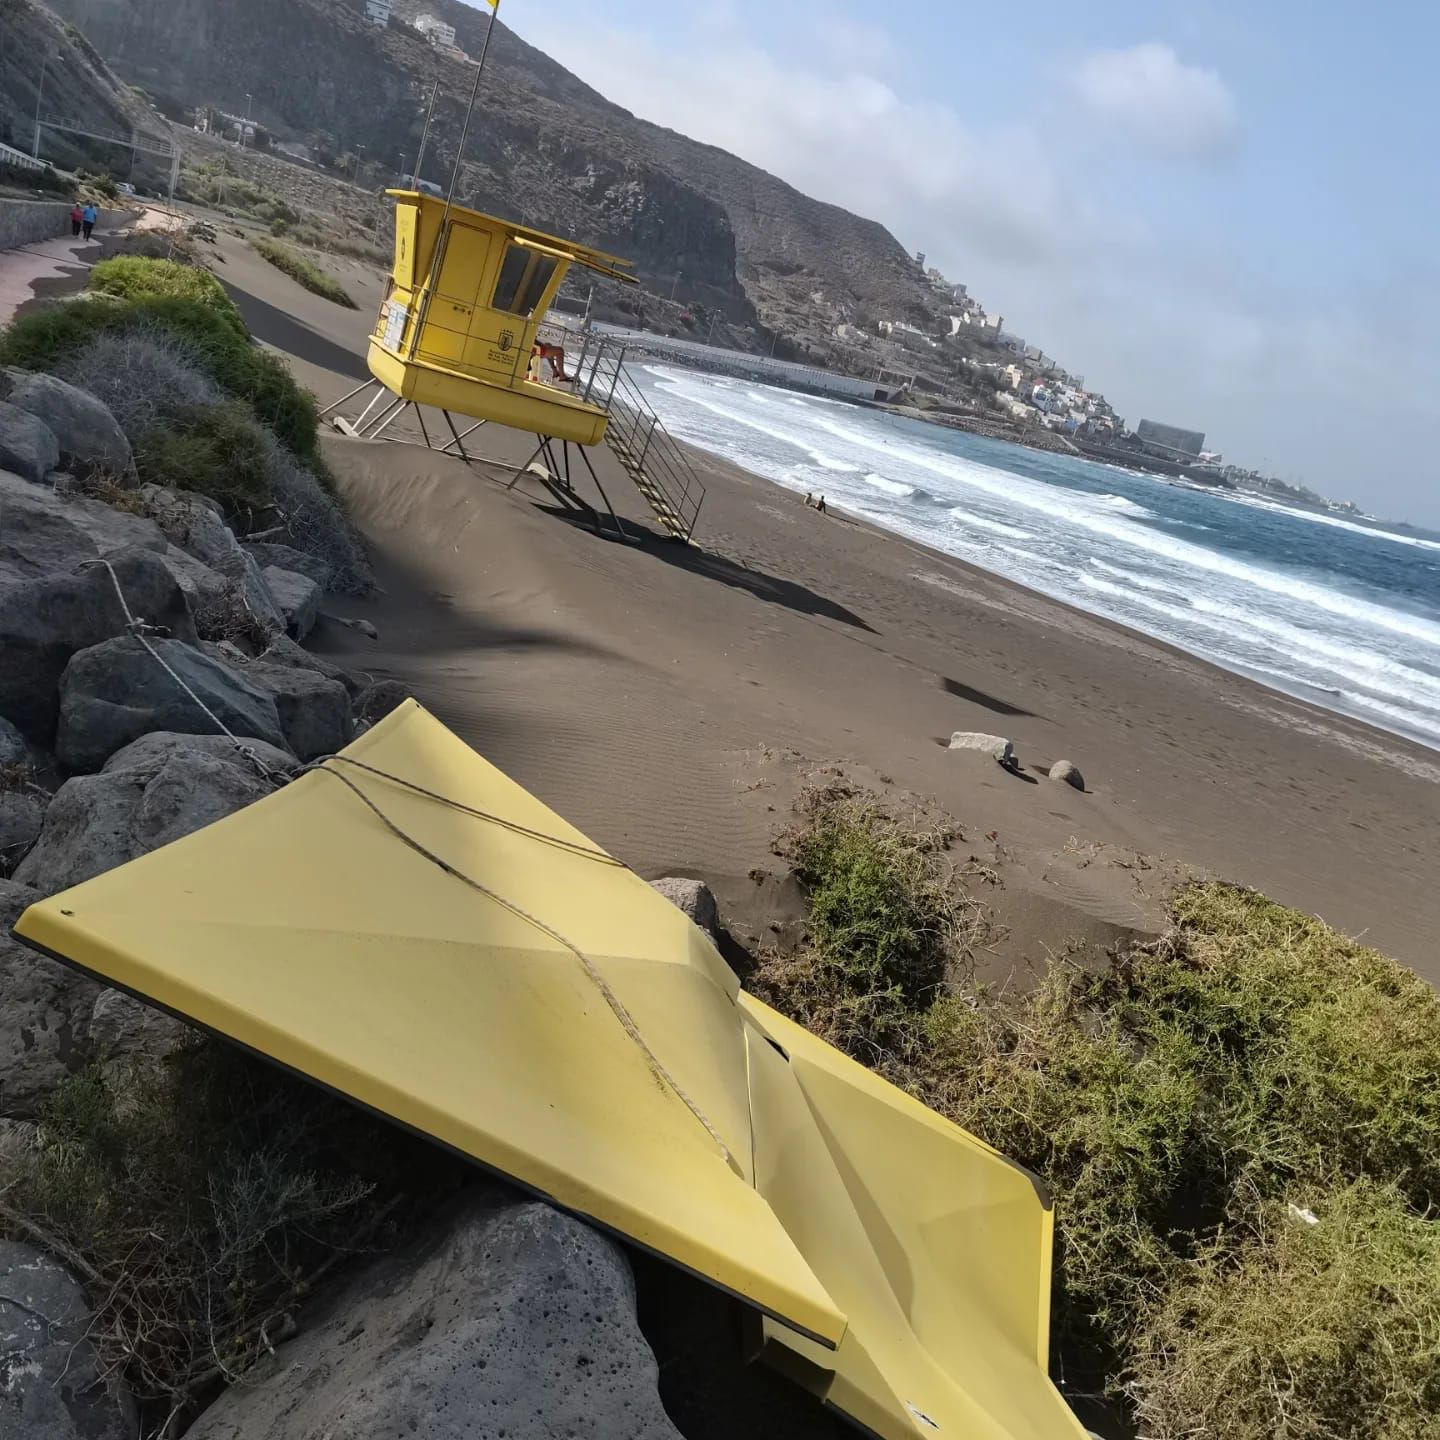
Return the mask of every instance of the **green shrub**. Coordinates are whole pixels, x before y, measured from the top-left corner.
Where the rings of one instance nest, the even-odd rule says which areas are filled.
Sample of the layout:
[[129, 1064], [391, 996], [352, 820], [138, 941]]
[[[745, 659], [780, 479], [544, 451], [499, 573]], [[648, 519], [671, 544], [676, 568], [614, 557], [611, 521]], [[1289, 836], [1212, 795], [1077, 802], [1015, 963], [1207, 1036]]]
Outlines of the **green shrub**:
[[271, 238], [256, 235], [250, 242], [253, 248], [271, 264], [295, 280], [304, 288], [345, 308], [354, 309], [358, 308], [353, 300], [339, 283], [304, 256]]
[[[750, 983], [770, 1001], [1042, 1177], [1057, 1198], [1053, 1351], [1072, 1388], [1135, 1397], [1145, 1434], [1172, 1440], [1188, 1437], [1419, 1440], [1436, 1396], [1416, 1379], [1440, 1342], [1440, 1245], [1431, 1216], [1440, 1205], [1440, 996], [1401, 965], [1253, 892], [1216, 883], [1186, 887], [1172, 901], [1173, 928], [1164, 941], [1100, 965], [1057, 960], [1029, 993], [997, 995], [935, 984], [944, 902], [928, 897], [940, 876], [903, 831], [862, 799], [822, 805], [788, 849], [811, 902], [812, 946], [796, 955], [766, 957]], [[1274, 1220], [1300, 1194], [1326, 1220], [1308, 1237]], [[1381, 1253], [1349, 1265], [1372, 1210]], [[1363, 1426], [1347, 1428], [1334, 1417], [1358, 1413], [1369, 1403]], [[1287, 1367], [1311, 1378], [1275, 1389]], [[1265, 1308], [1272, 1281], [1278, 1298], [1273, 1316]]]
[[54, 372], [97, 335], [156, 325], [182, 340], [211, 379], [230, 397], [244, 402], [293, 454], [319, 471], [322, 465], [318, 442], [318, 412], [313, 398], [297, 384], [283, 361], [252, 343], [230, 314], [188, 298], [161, 296], [128, 300], [107, 299], [59, 305], [18, 318], [0, 336], [0, 364]]
[[1362, 1180], [1333, 1191], [1299, 1197], [1314, 1207], [1277, 1201], [1267, 1205], [1244, 1235], [1217, 1243], [1188, 1265], [1154, 1312], [1136, 1343], [1138, 1373], [1132, 1391], [1140, 1431], [1151, 1440], [1189, 1440], [1193, 1437], [1284, 1437], [1289, 1440], [1426, 1440], [1436, 1434], [1440, 1415], [1440, 1222], [1413, 1214], [1397, 1189]]
[[146, 433], [135, 446], [135, 462], [142, 481], [170, 488], [191, 490], [215, 499], [232, 515], [245, 516], [267, 508], [272, 502], [268, 451], [263, 434], [254, 417], [240, 404], [232, 401], [218, 406], [187, 407]]
[[88, 288], [94, 292], [129, 300], [160, 298], [182, 299], [201, 306], [221, 316], [243, 337], [247, 333], [238, 311], [218, 280], [206, 270], [167, 259], [150, 258], [136, 255], [123, 255], [97, 264], [90, 273]]
[[869, 799], [841, 789], [816, 791], [805, 799], [806, 822], [788, 841], [787, 853], [809, 902], [809, 941], [798, 955], [771, 957], [757, 983], [773, 1002], [841, 1048], [875, 1064], [922, 1008], [934, 1000], [963, 944], [960, 915], [939, 861], [947, 836], [899, 824]]

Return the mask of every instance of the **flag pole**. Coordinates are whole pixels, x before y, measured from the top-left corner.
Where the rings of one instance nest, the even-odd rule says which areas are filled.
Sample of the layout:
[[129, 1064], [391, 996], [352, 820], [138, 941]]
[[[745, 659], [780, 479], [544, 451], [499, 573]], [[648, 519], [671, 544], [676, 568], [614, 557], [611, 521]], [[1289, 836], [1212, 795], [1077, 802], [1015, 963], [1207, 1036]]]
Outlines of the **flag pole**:
[[457, 148], [453, 170], [430, 267], [416, 319], [411, 332], [410, 355], [413, 356], [427, 317], [434, 289], [443, 266], [448, 246], [450, 216], [463, 161], [463, 156], [498, 15], [499, 0], [489, 0], [492, 11], [477, 68]]
[[492, 11], [477, 68], [458, 145], [442, 223], [442, 233], [449, 216], [461, 171], [464, 151], [471, 125], [498, 15], [499, 0], [492, 0]]
[[438, 79], [433, 86], [424, 126], [412, 178], [418, 182], [422, 176], [423, 162], [428, 145], [428, 139], [432, 125], [434, 112], [438, 96], [439, 84]]

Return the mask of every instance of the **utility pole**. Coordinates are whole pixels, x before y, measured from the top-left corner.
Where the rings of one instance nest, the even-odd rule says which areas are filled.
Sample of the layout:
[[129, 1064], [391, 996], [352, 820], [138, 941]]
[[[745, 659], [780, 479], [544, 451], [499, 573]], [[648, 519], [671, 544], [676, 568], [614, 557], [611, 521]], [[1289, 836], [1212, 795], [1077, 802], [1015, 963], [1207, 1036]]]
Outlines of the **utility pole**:
[[406, 172], [405, 167], [407, 155], [401, 151], [399, 159], [399, 169], [397, 173], [399, 179], [403, 180]]
[[352, 182], [358, 185], [360, 168], [363, 154], [366, 148], [363, 144], [356, 147], [355, 162], [352, 172]]
[[55, 52], [48, 52], [43, 60], [36, 104], [34, 134], [32, 152], [32, 158], [38, 160], [41, 134], [41, 116], [46, 77], [48, 66], [51, 60], [57, 58]]
[[713, 344], [713, 337], [718, 317], [718, 311], [714, 311], [712, 315], [706, 342], [707, 346]]
[[245, 125], [241, 127], [240, 136], [240, 148], [245, 149], [246, 132], [250, 128], [253, 98], [251, 94], [247, 93], [246, 96], [247, 104]]
[[672, 284], [672, 288], [669, 298], [673, 303], [680, 279], [683, 278], [683, 271], [678, 271]]

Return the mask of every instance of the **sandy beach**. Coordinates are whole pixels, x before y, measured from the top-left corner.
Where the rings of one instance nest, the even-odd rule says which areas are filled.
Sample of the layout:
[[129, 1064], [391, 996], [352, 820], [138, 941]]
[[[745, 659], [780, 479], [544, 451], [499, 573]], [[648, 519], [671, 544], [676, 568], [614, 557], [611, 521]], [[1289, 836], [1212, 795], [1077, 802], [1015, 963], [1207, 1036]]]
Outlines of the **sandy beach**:
[[[995, 873], [983, 894], [1002, 924], [991, 966], [1001, 975], [1074, 937], [1103, 939], [1157, 928], [1166, 887], [1189, 871], [1247, 883], [1372, 942], [1440, 984], [1440, 893], [1432, 874], [1440, 843], [1440, 754], [1282, 695], [838, 513], [823, 518], [767, 480], [697, 455], [708, 489], [696, 548], [661, 538], [608, 452], [596, 451], [602, 481], [641, 544], [599, 538], [508, 471], [401, 445], [334, 438], [328, 454], [374, 554], [383, 594], [343, 608], [378, 627], [379, 640], [324, 622], [315, 643], [381, 678], [396, 678], [471, 744], [644, 875], [690, 874], [710, 881], [736, 939], [749, 944], [795, 910], [770, 845], [807, 777], [832, 770], [955, 817], [966, 837], [958, 848]], [[259, 338], [282, 352], [325, 404], [365, 379], [363, 348], [381, 293], [373, 267], [327, 261], [360, 306], [352, 313], [308, 293], [226, 233], [217, 270]], [[953, 730], [993, 731], [1014, 741], [1023, 773], [944, 748]], [[489, 426], [474, 437], [479, 454], [514, 465], [529, 455], [528, 437]], [[1081, 767], [1086, 793], [1049, 780], [1044, 771], [1062, 757]]]

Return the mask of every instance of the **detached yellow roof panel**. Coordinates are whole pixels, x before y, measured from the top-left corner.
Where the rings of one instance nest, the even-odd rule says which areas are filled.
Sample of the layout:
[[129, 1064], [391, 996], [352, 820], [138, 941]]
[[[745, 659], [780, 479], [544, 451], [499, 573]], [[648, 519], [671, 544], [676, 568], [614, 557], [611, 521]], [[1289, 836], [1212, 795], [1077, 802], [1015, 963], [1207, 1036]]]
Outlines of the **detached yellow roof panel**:
[[213, 826], [26, 910], [15, 930], [28, 943], [238, 1042], [502, 1172], [731, 1292], [765, 1315], [767, 1357], [883, 1440], [1079, 1440], [1084, 1434], [1045, 1374], [1052, 1217], [1034, 1179], [992, 1150], [740, 990], [712, 943], [668, 902], [409, 701], [327, 765]]
[[554, 928], [592, 958], [652, 1049], [723, 1138], [731, 1159], [656, 1072], [576, 957], [530, 923], [463, 884], [398, 839], [334, 775], [313, 772], [222, 822], [28, 909], [15, 929], [20, 938], [384, 1113], [662, 1254], [833, 1346], [845, 1322], [749, 1179], [751, 1146], [744, 1041], [735, 1020], [736, 981], [706, 938], [672, 906], [409, 701], [347, 750], [349, 757], [562, 842], [556, 845], [461, 812], [342, 762], [330, 762], [426, 848]]

